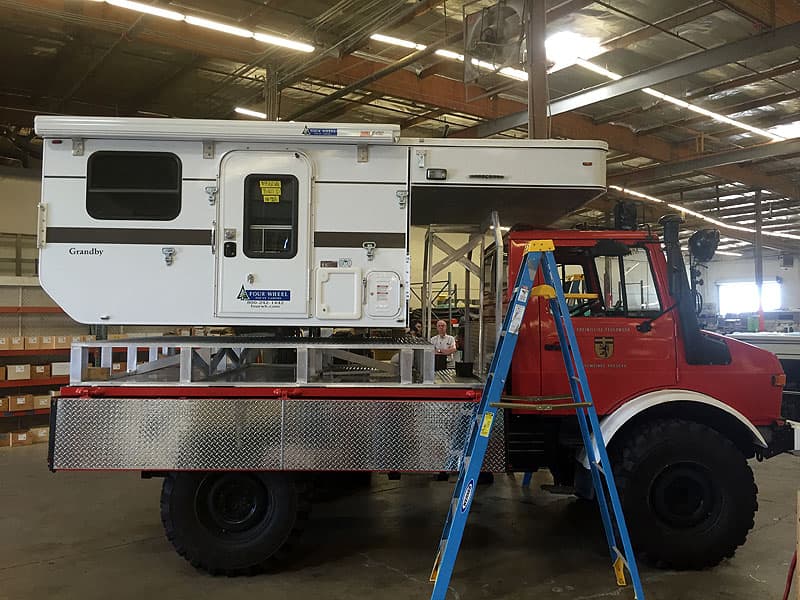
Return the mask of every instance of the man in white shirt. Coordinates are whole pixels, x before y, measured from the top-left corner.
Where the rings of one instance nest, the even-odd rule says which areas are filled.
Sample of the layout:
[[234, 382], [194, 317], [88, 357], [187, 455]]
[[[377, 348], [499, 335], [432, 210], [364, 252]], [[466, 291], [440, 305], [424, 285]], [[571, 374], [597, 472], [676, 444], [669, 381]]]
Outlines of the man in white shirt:
[[439, 320], [436, 324], [438, 335], [431, 337], [430, 341], [435, 348], [435, 354], [438, 356], [447, 356], [447, 368], [453, 368], [455, 363], [454, 359], [454, 355], [456, 351], [456, 343], [454, 337], [446, 333], [447, 329], [447, 323], [443, 320]]

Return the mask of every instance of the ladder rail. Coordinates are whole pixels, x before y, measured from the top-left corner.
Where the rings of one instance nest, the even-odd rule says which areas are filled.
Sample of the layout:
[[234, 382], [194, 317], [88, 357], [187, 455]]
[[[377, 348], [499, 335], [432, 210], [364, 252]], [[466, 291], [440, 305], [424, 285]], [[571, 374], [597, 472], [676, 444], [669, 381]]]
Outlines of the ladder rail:
[[[626, 565], [631, 576], [636, 598], [640, 600], [644, 600], [644, 594], [628, 531], [605, 443], [596, 410], [592, 406], [591, 410], [578, 409], [579, 421], [588, 416], [592, 437], [583, 436], [594, 479], [597, 467], [595, 460], [595, 446], [601, 466], [606, 490], [609, 495], [611, 504], [616, 516], [615, 522], [623, 548], [623, 552], [626, 559]], [[593, 402], [584, 365], [581, 359], [579, 347], [563, 293], [558, 287], [555, 300], [558, 305], [560, 323], [568, 343], [572, 361], [565, 359], [565, 364], [573, 363], [586, 401]], [[551, 279], [558, 279], [557, 267], [553, 254], [546, 254], [544, 265]], [[598, 492], [598, 502], [608, 508], [604, 498], [602, 502]], [[574, 396], [576, 403], [580, 396]], [[577, 382], [571, 378], [571, 382]]]

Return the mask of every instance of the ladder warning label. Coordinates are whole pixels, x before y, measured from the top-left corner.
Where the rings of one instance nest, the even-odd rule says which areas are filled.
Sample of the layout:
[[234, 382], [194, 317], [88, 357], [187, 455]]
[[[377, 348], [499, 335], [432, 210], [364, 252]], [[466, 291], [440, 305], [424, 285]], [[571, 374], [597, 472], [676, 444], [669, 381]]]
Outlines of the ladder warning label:
[[484, 437], [488, 437], [491, 431], [493, 420], [494, 415], [491, 413], [485, 413], [482, 422], [480, 432], [480, 436]]
[[468, 483], [465, 489], [461, 502], [460, 509], [462, 513], [466, 512], [466, 511], [469, 506], [471, 498], [473, 493], [474, 487], [474, 480], [471, 479]]
[[514, 334], [518, 333], [524, 315], [525, 309], [525, 304], [517, 303], [514, 307], [514, 309], [509, 327], [509, 332]]
[[527, 302], [529, 293], [529, 289], [527, 287], [523, 286], [521, 286], [519, 292], [519, 301], [522, 302]]

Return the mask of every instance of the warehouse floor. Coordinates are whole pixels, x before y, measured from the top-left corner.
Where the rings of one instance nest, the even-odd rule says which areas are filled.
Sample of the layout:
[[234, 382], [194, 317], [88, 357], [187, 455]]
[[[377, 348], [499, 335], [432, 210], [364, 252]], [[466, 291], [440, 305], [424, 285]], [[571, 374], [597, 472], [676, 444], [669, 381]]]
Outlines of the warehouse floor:
[[[283, 598], [287, 599], [377, 597], [388, 599], [427, 598], [431, 592], [427, 579], [452, 486], [424, 476], [405, 476], [400, 482], [374, 475], [371, 486], [358, 487], [316, 505], [299, 554], [282, 572], [247, 578], [213, 578], [197, 572], [174, 553], [162, 533], [158, 512], [159, 480], [140, 480], [135, 473], [49, 473], [46, 469], [46, 444], [0, 450], [0, 599], [48, 598], [89, 600], [159, 598], [226, 599]], [[452, 598], [528, 598], [572, 600], [602, 598], [633, 598], [632, 591], [616, 589], [604, 550], [602, 529], [594, 512], [572, 498], [548, 495], [534, 486], [529, 493], [503, 475], [491, 487], [479, 487], [453, 584]], [[753, 466], [762, 495], [755, 529], [734, 559], [706, 572], [677, 572], [642, 569], [647, 599], [780, 599], [795, 535], [796, 490], [800, 482], [800, 458], [782, 456]]]

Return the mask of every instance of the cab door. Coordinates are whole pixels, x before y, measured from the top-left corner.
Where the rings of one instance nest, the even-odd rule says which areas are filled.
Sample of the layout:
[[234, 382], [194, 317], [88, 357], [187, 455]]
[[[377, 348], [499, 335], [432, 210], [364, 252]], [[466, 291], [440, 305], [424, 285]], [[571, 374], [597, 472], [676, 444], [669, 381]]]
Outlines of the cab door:
[[[556, 257], [567, 294], [572, 320], [593, 398], [599, 415], [608, 412], [622, 400], [645, 391], [675, 384], [677, 380], [676, 329], [672, 311], [665, 311], [661, 294], [653, 274], [648, 248], [641, 246], [626, 247], [620, 243], [602, 252], [596, 247], [558, 247]], [[570, 394], [570, 390], [554, 320], [547, 303], [540, 302], [541, 393], [545, 396]], [[650, 323], [649, 331], [640, 325], [644, 322]]]
[[309, 243], [312, 166], [306, 156], [297, 152], [237, 151], [228, 154], [223, 160], [220, 173], [220, 192], [217, 239], [217, 315], [224, 316], [270, 318], [307, 317], [309, 308]]

